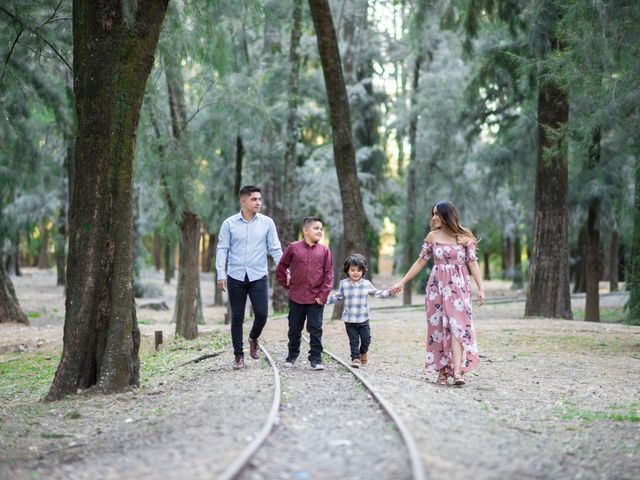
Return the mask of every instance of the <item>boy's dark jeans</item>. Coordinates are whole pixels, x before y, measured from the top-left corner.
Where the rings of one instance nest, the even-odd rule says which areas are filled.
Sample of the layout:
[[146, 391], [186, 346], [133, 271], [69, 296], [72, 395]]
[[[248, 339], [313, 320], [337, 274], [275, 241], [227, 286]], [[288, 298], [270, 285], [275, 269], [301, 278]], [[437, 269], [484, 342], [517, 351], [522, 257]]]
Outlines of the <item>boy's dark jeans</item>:
[[299, 304], [289, 299], [288, 329], [288, 360], [294, 360], [299, 356], [301, 340], [301, 335], [306, 318], [307, 324], [307, 329], [310, 339], [310, 348], [308, 358], [310, 362], [321, 363], [321, 354], [323, 350], [321, 341], [322, 337], [323, 312], [324, 306], [319, 304]]
[[267, 320], [268, 310], [268, 281], [266, 276], [251, 282], [245, 274], [245, 279], [241, 281], [228, 277], [227, 280], [228, 296], [232, 314], [231, 325], [231, 333], [234, 352], [234, 356], [243, 356], [243, 325], [247, 295], [249, 296], [253, 308], [254, 316], [253, 324], [249, 336], [253, 339], [258, 339], [262, 332]]
[[371, 332], [369, 322], [368, 320], [362, 323], [354, 323], [344, 322], [349, 339], [351, 354], [351, 359], [359, 358], [360, 354], [367, 353], [371, 342]]

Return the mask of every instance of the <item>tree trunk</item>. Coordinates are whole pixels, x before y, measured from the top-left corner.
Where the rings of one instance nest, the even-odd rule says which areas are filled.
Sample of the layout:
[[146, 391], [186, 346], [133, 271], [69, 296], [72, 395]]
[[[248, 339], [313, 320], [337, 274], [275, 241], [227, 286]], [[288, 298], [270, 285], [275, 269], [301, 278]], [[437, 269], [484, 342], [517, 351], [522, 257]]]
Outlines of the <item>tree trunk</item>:
[[139, 384], [139, 351], [140, 340], [132, 289], [132, 179], [135, 142], [141, 104], [147, 79], [153, 64], [155, 50], [168, 1], [143, 1], [133, 4], [130, 18], [123, 12], [121, 2], [117, 0], [89, 2], [74, 0], [73, 5], [73, 47], [74, 87], [78, 123], [74, 159], [73, 195], [70, 204], [68, 274], [63, 350], [62, 357], [48, 395], [49, 400], [59, 399], [64, 395], [94, 386], [103, 393], [120, 391]]
[[[290, 211], [291, 199], [291, 193], [294, 188], [291, 172], [296, 162], [296, 153], [299, 136], [297, 113], [298, 108], [300, 59], [299, 48], [302, 29], [302, 0], [293, 0], [292, 21], [289, 55], [289, 77], [288, 110], [285, 135], [286, 147], [284, 159], [284, 173], [282, 181], [278, 186], [276, 182], [276, 201], [274, 207], [274, 220], [277, 224], [281, 242], [285, 247], [296, 238], [296, 229], [293, 224]], [[288, 291], [274, 281], [272, 299], [273, 310], [277, 312], [285, 311], [288, 307]]]
[[236, 138], [236, 146], [235, 169], [235, 195], [238, 196], [239, 195], [239, 191], [242, 186], [241, 184], [242, 180], [243, 159], [244, 153], [244, 147], [241, 135], [239, 133]]
[[181, 227], [180, 258], [175, 310], [176, 328], [176, 334], [188, 339], [193, 339], [197, 337], [198, 309], [199, 272], [198, 264], [199, 252], [198, 245], [200, 237], [200, 221], [197, 215], [191, 212], [184, 212]]
[[511, 288], [513, 290], [519, 290], [524, 287], [524, 283], [522, 267], [522, 248], [520, 234], [516, 233], [514, 244], [514, 269], [513, 282]]
[[503, 278], [507, 280], [513, 280], [514, 276], [515, 262], [515, 250], [514, 239], [511, 235], [507, 235], [504, 239], [503, 243], [505, 248], [505, 269], [504, 273]]
[[20, 323], [28, 325], [29, 323], [28, 318], [22, 309], [17, 298], [13, 284], [9, 275], [6, 271], [2, 262], [0, 262], [0, 323]]
[[[182, 200], [183, 209], [180, 230], [181, 234], [179, 256], [180, 257], [178, 284], [174, 317], [176, 321], [176, 334], [191, 340], [197, 336], [197, 321], [203, 318], [202, 303], [199, 294], [200, 289], [199, 266], [199, 255], [200, 221], [197, 215], [188, 209], [192, 201], [189, 197]], [[164, 61], [173, 136], [176, 148], [185, 163], [192, 163], [191, 153], [183, 139], [187, 122], [184, 95], [184, 85], [179, 58], [166, 53], [163, 57]], [[169, 190], [165, 195], [169, 196]], [[173, 206], [177, 202], [172, 201]]]
[[625, 306], [625, 323], [633, 325], [640, 325], [640, 152], [636, 151], [635, 180], [635, 194], [633, 216], [633, 229], [631, 243], [631, 251], [626, 278], [626, 288], [629, 292], [629, 298]]
[[614, 292], [619, 290], [619, 234], [616, 228], [612, 233], [610, 246], [609, 265], [609, 276], [610, 292]]
[[160, 271], [162, 267], [162, 239], [159, 233], [155, 230], [153, 237], [153, 246], [152, 250], [153, 264], [156, 271]]
[[[600, 239], [600, 234], [598, 226], [599, 198], [595, 198], [590, 201], [588, 210], [585, 261], [586, 294], [585, 321], [600, 322], [599, 307], [599, 290], [600, 270], [599, 266], [601, 257], [599, 249]], [[597, 127], [593, 133], [587, 161], [587, 168], [593, 172], [597, 166], [600, 160], [600, 151], [601, 131]]]
[[484, 275], [483, 273], [484, 280], [491, 280], [490, 263], [490, 252], [485, 251], [483, 256], [484, 258]]
[[[416, 246], [420, 240], [416, 238], [416, 230], [415, 225], [416, 221], [417, 173], [418, 162], [417, 157], [417, 135], [418, 117], [417, 106], [419, 91], [420, 72], [422, 61], [422, 56], [418, 54], [414, 61], [412, 90], [411, 99], [411, 113], [409, 127], [409, 133], [410, 155], [406, 178], [407, 197], [406, 198], [406, 221], [403, 254], [403, 271], [408, 271], [416, 259], [417, 255]], [[411, 305], [412, 301], [413, 285], [413, 281], [406, 282], [403, 292], [403, 305]]]
[[[332, 252], [334, 256], [334, 288], [338, 287], [340, 281], [344, 275], [342, 259], [346, 258], [343, 237], [340, 236], [332, 240]], [[331, 318], [335, 320], [341, 319], [344, 308], [344, 301], [333, 305], [334, 307]]]
[[548, 82], [539, 87], [538, 106], [538, 138], [536, 170], [535, 205], [528, 292], [524, 316], [538, 316], [571, 319], [572, 315], [570, 297], [567, 232], [568, 163], [563, 131], [568, 121], [569, 104], [566, 94], [555, 84]]
[[600, 258], [599, 249], [599, 231], [597, 225], [597, 212], [598, 206], [596, 202], [590, 206], [588, 213], [587, 226], [585, 263], [586, 265], [585, 273], [586, 283], [586, 294], [585, 321], [600, 322], [599, 309], [599, 276], [600, 278], [599, 265]]
[[14, 250], [15, 254], [13, 257], [14, 262], [13, 263], [14, 272], [16, 276], [21, 276], [20, 263], [20, 231], [18, 228], [16, 231], [16, 235], [15, 248]]
[[46, 219], [42, 221], [41, 230], [41, 243], [38, 258], [38, 269], [49, 269], [49, 237], [48, 220]]
[[345, 248], [346, 252], [367, 254], [366, 245], [368, 222], [364, 209], [359, 185], [351, 127], [350, 112], [337, 41], [330, 8], [328, 0], [309, 0], [309, 4], [317, 38], [318, 47], [323, 73], [329, 107], [332, 130], [334, 156], [342, 204]]
[[172, 239], [167, 237], [164, 242], [164, 280], [165, 284], [170, 284], [175, 274], [175, 247], [174, 243]]
[[575, 256], [576, 260], [574, 267], [575, 276], [574, 283], [573, 293], [586, 293], [586, 261], [585, 256], [587, 249], [587, 234], [586, 227], [584, 224], [580, 229], [578, 236], [578, 243]]
[[212, 267], [214, 284], [214, 306], [221, 306], [224, 304], [221, 290], [217, 286], [217, 272], [215, 268], [215, 263], [216, 260], [215, 255], [217, 247], [217, 234], [211, 233], [210, 238], [209, 247], [211, 251], [211, 263], [214, 267]]

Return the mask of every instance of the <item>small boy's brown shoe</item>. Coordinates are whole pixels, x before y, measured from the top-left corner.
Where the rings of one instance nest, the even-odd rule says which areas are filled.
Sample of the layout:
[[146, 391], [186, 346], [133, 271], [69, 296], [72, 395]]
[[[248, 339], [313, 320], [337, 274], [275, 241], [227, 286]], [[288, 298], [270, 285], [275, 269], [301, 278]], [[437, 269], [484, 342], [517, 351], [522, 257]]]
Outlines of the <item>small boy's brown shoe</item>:
[[367, 353], [361, 353], [360, 356], [360, 361], [362, 366], [366, 366], [369, 364], [368, 355]]
[[243, 369], [245, 368], [244, 356], [236, 356], [234, 360], [233, 368], [236, 370]]
[[351, 366], [354, 368], [359, 368], [361, 364], [361, 362], [359, 358], [356, 358], [351, 360]]

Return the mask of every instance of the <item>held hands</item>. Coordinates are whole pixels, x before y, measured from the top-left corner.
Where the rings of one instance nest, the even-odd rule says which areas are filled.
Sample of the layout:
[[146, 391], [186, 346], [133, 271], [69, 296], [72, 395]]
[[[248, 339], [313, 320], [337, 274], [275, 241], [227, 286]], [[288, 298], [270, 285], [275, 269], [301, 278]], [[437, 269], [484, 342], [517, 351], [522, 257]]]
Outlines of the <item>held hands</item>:
[[222, 279], [217, 281], [217, 285], [219, 289], [223, 292], [226, 292], [227, 288], [227, 281], [226, 279]]
[[391, 294], [395, 296], [396, 295], [400, 293], [403, 289], [403, 284], [401, 283], [397, 283], [396, 285], [392, 286], [389, 290]]

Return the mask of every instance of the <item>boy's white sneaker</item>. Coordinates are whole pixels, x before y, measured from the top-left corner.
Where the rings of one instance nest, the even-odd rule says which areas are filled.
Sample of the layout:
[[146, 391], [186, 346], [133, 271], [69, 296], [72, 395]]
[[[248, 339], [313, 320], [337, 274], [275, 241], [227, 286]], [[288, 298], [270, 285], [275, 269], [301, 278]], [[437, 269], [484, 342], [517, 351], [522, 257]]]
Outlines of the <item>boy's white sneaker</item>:
[[323, 364], [321, 363], [311, 362], [310, 365], [310, 369], [318, 371], [325, 370], [325, 368]]
[[295, 364], [296, 359], [286, 359], [284, 363], [284, 367], [287, 368], [293, 368]]

